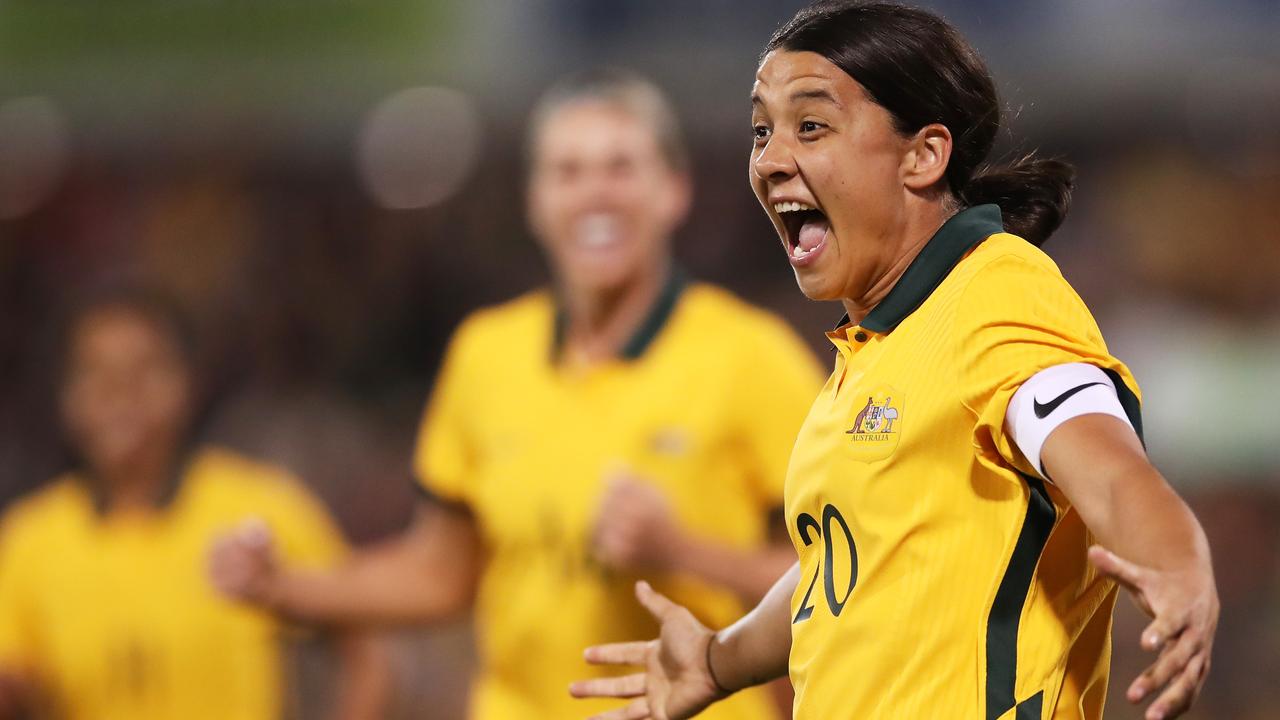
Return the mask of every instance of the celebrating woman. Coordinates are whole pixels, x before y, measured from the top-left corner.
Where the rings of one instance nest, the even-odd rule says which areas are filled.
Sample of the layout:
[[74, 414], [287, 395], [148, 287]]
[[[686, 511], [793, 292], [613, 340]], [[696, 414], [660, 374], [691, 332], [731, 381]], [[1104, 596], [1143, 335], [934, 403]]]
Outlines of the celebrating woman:
[[931, 13], [890, 3], [820, 2], [797, 13], [766, 45], [751, 95], [753, 138], [749, 177], [807, 297], [842, 301], [847, 315], [829, 336], [837, 350], [834, 369], [798, 436], [786, 481], [786, 515], [799, 561], [750, 614], [714, 634], [681, 608], [641, 583], [638, 598], [663, 623], [660, 640], [591, 647], [591, 662], [643, 666], [641, 674], [576, 683], [574, 695], [636, 698], [599, 719], [685, 718], [737, 690], [790, 672], [797, 719], [934, 718], [973, 719], [1100, 718], [1108, 682], [1112, 607], [1121, 586], [1154, 618], [1140, 639], [1155, 661], [1127, 689], [1130, 702], [1147, 701], [1147, 720], [1173, 717], [1188, 709], [1206, 676], [1218, 607], [1207, 542], [1195, 517], [1145, 457], [1136, 383], [1124, 364], [1111, 356], [1088, 310], [1040, 246], [1066, 214], [1074, 172], [1063, 162], [1026, 157], [1008, 166], [983, 166], [1001, 123], [995, 85], [977, 52], [947, 23]]

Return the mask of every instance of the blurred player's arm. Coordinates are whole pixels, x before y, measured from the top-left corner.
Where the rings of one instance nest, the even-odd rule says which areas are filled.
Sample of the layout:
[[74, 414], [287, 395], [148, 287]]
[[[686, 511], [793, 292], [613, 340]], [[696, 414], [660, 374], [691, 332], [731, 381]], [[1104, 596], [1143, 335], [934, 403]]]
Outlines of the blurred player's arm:
[[599, 646], [587, 649], [585, 658], [593, 664], [639, 666], [645, 670], [632, 675], [574, 682], [569, 691], [576, 697], [602, 697], [635, 698], [631, 705], [596, 716], [593, 720], [622, 720], [635, 717], [664, 717], [676, 720], [692, 717], [707, 706], [739, 690], [783, 676], [787, 670], [790, 647], [790, 601], [799, 578], [799, 565], [795, 565], [778, 580], [757, 607], [730, 627], [715, 633], [701, 624], [690, 613], [642, 583], [637, 586], [637, 597], [661, 624], [660, 637], [656, 640]]
[[1129, 591], [1141, 608], [1154, 619], [1141, 636], [1142, 648], [1159, 653], [1155, 661], [1128, 689], [1127, 698], [1135, 704], [1161, 692], [1147, 709], [1146, 720], [1161, 720], [1183, 714], [1201, 690], [1208, 668], [1219, 607], [1207, 539], [1196, 517], [1149, 461], [1135, 431], [1123, 421], [1105, 414], [1087, 414], [1063, 422], [1046, 439], [1039, 455], [1044, 471], [1072, 503], [1101, 545], [1090, 548], [1090, 560]]
[[422, 503], [409, 529], [396, 538], [352, 554], [344, 563], [330, 571], [294, 570], [281, 567], [275, 560], [271, 537], [259, 528], [242, 528], [221, 538], [215, 545], [209, 566], [216, 586], [230, 596], [306, 622], [345, 624], [418, 624], [447, 619], [463, 612], [473, 601], [482, 560], [481, 542], [472, 516], [460, 507], [434, 502]]
[[732, 591], [749, 603], [758, 602], [795, 561], [795, 551], [781, 531], [781, 518], [770, 518], [779, 531], [770, 543], [758, 548], [741, 548], [695, 534], [679, 524], [668, 501], [654, 485], [639, 479], [619, 474], [610, 479], [599, 510], [599, 518], [594, 536], [596, 556], [607, 565], [623, 571], [684, 573]]
[[[784, 537], [772, 539], [771, 543], [756, 550], [746, 550], [685, 534], [679, 538], [673, 554], [673, 567], [676, 571], [691, 574], [713, 584], [730, 589], [749, 603], [758, 602], [795, 563], [796, 553], [790, 541]], [[780, 527], [782, 519], [772, 518]]]

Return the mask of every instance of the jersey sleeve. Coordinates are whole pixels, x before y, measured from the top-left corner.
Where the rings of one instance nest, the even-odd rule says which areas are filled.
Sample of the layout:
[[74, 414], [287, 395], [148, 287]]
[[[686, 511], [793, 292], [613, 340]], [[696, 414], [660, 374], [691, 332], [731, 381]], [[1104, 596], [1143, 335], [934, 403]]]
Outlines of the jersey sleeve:
[[476, 455], [467, 417], [469, 404], [468, 378], [472, 369], [469, 359], [470, 347], [475, 343], [470, 339], [469, 324], [464, 322], [451, 339], [421, 422], [413, 458], [413, 476], [418, 485], [429, 494], [453, 502], [469, 503]]
[[280, 560], [285, 566], [307, 569], [324, 569], [333, 567], [347, 555], [347, 545], [340, 530], [321, 501], [304, 488], [302, 484], [291, 477], [284, 476], [269, 485], [269, 496], [262, 506], [264, 517], [273, 534]]
[[739, 391], [734, 394], [738, 405], [733, 412], [742, 424], [740, 428], [750, 463], [750, 480], [762, 507], [769, 509], [781, 506], [788, 465], [798, 432], [821, 386], [821, 371], [814, 354], [785, 322], [766, 315], [760, 328], [754, 335], [751, 348], [740, 356], [741, 361]]
[[1006, 411], [1013, 395], [1026, 380], [1046, 368], [1069, 363], [1086, 363], [1099, 367], [1111, 377], [1135, 428], [1140, 428], [1138, 387], [1130, 371], [1109, 353], [1089, 309], [1055, 268], [1010, 254], [992, 261], [974, 275], [958, 302], [953, 330], [957, 347], [957, 383], [962, 402], [975, 415], [974, 442], [979, 450], [997, 454], [1024, 474], [1039, 475], [1022, 455], [1005, 426]]
[[34, 663], [36, 639], [31, 634], [37, 624], [33, 615], [34, 610], [31, 596], [35, 580], [32, 576], [32, 554], [24, 551], [22, 540], [14, 527], [13, 518], [7, 518], [0, 526], [0, 674], [8, 672], [26, 672]]

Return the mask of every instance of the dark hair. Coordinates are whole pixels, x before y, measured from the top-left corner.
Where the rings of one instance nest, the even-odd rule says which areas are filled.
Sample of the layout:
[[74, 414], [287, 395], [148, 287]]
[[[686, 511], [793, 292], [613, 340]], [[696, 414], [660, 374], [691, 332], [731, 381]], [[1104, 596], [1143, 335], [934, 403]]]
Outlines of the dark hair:
[[538, 134], [551, 116], [565, 106], [580, 102], [598, 102], [610, 104], [646, 122], [651, 126], [663, 157], [671, 169], [677, 172], [686, 172], [689, 168], [689, 156], [677, 116], [670, 102], [657, 85], [634, 71], [616, 67], [600, 67], [579, 72], [562, 78], [550, 87], [537, 101], [531, 115], [526, 145], [526, 155], [531, 161]]
[[952, 154], [944, 177], [952, 194], [962, 208], [993, 202], [1001, 207], [1006, 229], [1040, 246], [1060, 224], [1068, 211], [1076, 171], [1066, 162], [1027, 154], [1006, 165], [983, 165], [994, 144], [1001, 122], [1000, 102], [990, 72], [976, 50], [949, 23], [931, 12], [895, 3], [852, 0], [822, 0], [803, 9], [772, 35], [760, 58], [775, 50], [817, 52], [862, 85], [872, 100], [889, 111], [897, 131], [907, 136], [932, 123], [945, 125], [953, 136]]
[[64, 314], [57, 343], [59, 380], [64, 376], [75, 336], [84, 322], [100, 312], [122, 311], [147, 323], [156, 333], [177, 350], [179, 358], [188, 370], [195, 371], [198, 359], [196, 336], [192, 323], [176, 298], [158, 288], [136, 284], [122, 283], [94, 287], [75, 299]]

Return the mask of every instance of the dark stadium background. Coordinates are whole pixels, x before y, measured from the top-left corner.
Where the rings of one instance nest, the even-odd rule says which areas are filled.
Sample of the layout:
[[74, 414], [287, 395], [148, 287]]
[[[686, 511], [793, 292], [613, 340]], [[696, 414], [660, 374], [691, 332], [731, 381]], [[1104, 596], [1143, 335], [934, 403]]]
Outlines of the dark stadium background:
[[[562, 73], [600, 62], [635, 66], [673, 93], [693, 149], [698, 189], [693, 219], [676, 237], [677, 255], [690, 270], [782, 312], [821, 347], [821, 332], [841, 313], [803, 301], [745, 182], [749, 138], [747, 94], [760, 45], [799, 3], [750, 0], [598, 2], [594, 0], [350, 1], [11, 0], [0, 4], [0, 506], [51, 476], [64, 463], [53, 422], [49, 346], [57, 311], [78, 291], [117, 277], [142, 277], [170, 289], [197, 318], [209, 384], [217, 395], [208, 436], [287, 465], [323, 494], [352, 538], [363, 543], [392, 533], [407, 521], [412, 495], [406, 470], [416, 422], [449, 331], [465, 312], [537, 285], [546, 275], [522, 218], [523, 117], [539, 89]], [[1145, 390], [1147, 434], [1153, 458], [1198, 510], [1213, 543], [1223, 608], [1212, 677], [1194, 718], [1273, 719], [1280, 704], [1280, 45], [1280, 3], [1273, 0], [950, 1], [926, 3], [955, 21], [987, 56], [1011, 112], [1001, 152], [1033, 150], [1070, 157], [1080, 168], [1074, 210], [1047, 248], [1094, 310], [1117, 355], [1131, 364]], [[397, 635], [397, 718], [459, 718], [469, 653], [465, 628]], [[324, 704], [325, 655], [304, 644], [295, 655], [297, 717]], [[1141, 664], [1136, 611], [1121, 601], [1113, 689], [1125, 687]], [[1108, 718], [1138, 718], [1113, 690]]]

